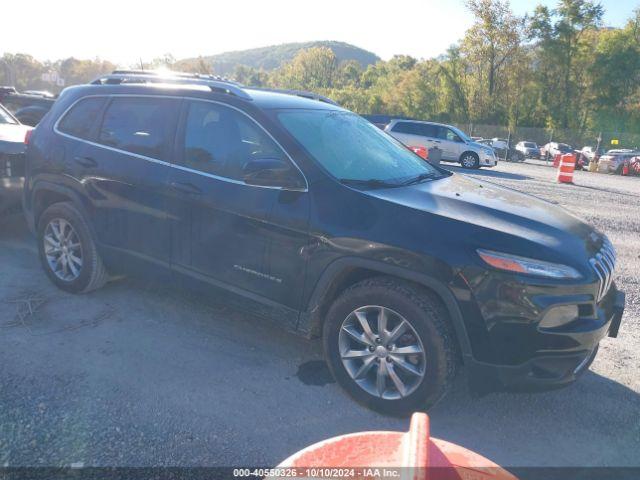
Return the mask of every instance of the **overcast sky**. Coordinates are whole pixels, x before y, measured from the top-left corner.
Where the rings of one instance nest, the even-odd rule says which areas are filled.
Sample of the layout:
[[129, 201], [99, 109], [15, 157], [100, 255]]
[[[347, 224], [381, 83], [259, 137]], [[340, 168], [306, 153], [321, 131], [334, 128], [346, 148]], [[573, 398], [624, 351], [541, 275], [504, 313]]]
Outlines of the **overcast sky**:
[[[30, 0], [27, 13], [24, 2], [8, 1], [2, 7], [3, 22], [0, 27], [0, 52], [26, 52], [41, 60], [51, 60], [73, 56], [77, 58], [93, 58], [97, 56], [126, 65], [171, 53], [177, 58], [184, 58], [289, 42], [317, 40], [335, 40], [347, 42], [371, 51], [386, 59], [395, 54], [407, 54], [420, 58], [429, 58], [444, 53], [447, 48], [461, 38], [472, 19], [461, 0], [399, 0], [394, 2], [371, 0], [248, 0], [241, 1], [189, 0], [172, 1], [112, 0], [106, 2], [95, 2], [88, 0]], [[602, 0], [606, 9], [605, 24], [612, 26], [622, 26], [640, 4], [639, 0]], [[513, 0], [511, 4], [518, 15], [532, 10], [537, 3], [555, 6], [556, 0], [527, 1]]]

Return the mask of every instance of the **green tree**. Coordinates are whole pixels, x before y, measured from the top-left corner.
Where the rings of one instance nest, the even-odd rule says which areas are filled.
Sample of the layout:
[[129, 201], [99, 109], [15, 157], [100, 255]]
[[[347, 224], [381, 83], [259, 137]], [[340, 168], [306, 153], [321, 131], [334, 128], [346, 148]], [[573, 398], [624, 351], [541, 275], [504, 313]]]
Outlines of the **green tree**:
[[565, 128], [576, 125], [575, 119], [579, 117], [581, 105], [577, 104], [581, 74], [590, 61], [589, 57], [588, 32], [596, 29], [600, 26], [604, 12], [602, 5], [588, 0], [561, 0], [555, 9], [551, 10], [547, 6], [538, 5], [529, 21], [530, 38], [536, 41], [540, 72], [539, 81], [545, 87], [544, 102], [555, 106], [548, 111], [554, 122]]

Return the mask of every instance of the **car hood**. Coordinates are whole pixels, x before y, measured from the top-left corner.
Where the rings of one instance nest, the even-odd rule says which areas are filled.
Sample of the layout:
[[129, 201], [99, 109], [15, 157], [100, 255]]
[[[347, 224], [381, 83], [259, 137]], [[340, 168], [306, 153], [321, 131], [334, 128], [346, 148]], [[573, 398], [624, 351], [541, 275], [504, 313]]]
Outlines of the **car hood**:
[[477, 142], [472, 142], [474, 141], [466, 143], [471, 147], [478, 148], [487, 148], [492, 151], [492, 147], [490, 145], [484, 144]]
[[378, 190], [372, 190], [368, 193], [380, 199], [434, 215], [481, 227], [473, 230], [473, 235], [479, 246], [523, 255], [528, 253], [514, 250], [518, 245], [513, 243], [514, 237], [518, 237], [528, 246], [527, 250], [539, 246], [554, 252], [570, 252], [577, 255], [590, 254], [587, 250], [594, 250], [595, 246], [587, 244], [596, 242], [593, 228], [559, 206], [529, 195], [484, 181], [458, 174], [454, 174], [446, 178], [402, 188]]

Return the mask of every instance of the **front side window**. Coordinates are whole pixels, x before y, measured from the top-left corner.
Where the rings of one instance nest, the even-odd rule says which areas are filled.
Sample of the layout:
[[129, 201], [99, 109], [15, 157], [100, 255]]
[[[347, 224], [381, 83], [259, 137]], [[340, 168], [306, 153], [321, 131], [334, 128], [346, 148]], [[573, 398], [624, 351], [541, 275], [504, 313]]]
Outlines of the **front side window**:
[[277, 113], [277, 118], [283, 126], [329, 174], [340, 180], [366, 181], [375, 180], [385, 182], [401, 183], [421, 175], [429, 175], [435, 178], [444, 174], [410, 151], [400, 143], [361, 117], [350, 112], [331, 110], [282, 110]]
[[167, 160], [167, 145], [173, 140], [177, 101], [173, 99], [159, 98], [125, 97], [120, 98], [116, 97], [111, 101], [105, 113], [98, 137], [99, 143], [119, 149], [153, 158]]
[[200, 171], [239, 180], [243, 179], [244, 166], [251, 160], [262, 158], [288, 161], [284, 153], [274, 141], [254, 122], [245, 115], [231, 108], [209, 102], [194, 101], [189, 103], [185, 126], [184, 141], [184, 160], [185, 166]]
[[449, 128], [441, 126], [439, 126], [438, 131], [437, 138], [453, 142], [462, 142], [462, 140], [458, 134], [457, 134]]
[[60, 122], [58, 129], [62, 132], [83, 139], [90, 139], [92, 129], [98, 116], [99, 115], [106, 100], [104, 97], [94, 97], [81, 100], [72, 107], [64, 116]]

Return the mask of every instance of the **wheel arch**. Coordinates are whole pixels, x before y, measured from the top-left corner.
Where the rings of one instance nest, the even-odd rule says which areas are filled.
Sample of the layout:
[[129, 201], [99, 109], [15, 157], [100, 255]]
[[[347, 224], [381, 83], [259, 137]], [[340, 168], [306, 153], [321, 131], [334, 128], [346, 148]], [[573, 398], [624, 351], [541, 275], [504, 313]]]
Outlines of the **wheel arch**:
[[427, 274], [407, 270], [403, 268], [386, 264], [373, 260], [357, 258], [343, 258], [335, 261], [327, 267], [316, 284], [309, 298], [306, 309], [302, 312], [298, 326], [298, 330], [311, 337], [320, 335], [326, 314], [333, 301], [348, 287], [365, 279], [380, 276], [387, 276], [416, 285], [420, 288], [433, 294], [443, 303], [449, 314], [456, 336], [456, 340], [463, 358], [471, 355], [471, 347], [461, 311], [453, 294], [443, 282]]
[[[50, 206], [56, 203], [69, 202], [83, 215], [85, 219], [89, 218], [85, 207], [80, 196], [70, 188], [65, 186], [45, 181], [39, 181], [34, 186], [30, 195], [30, 215], [28, 217], [30, 227], [35, 233], [41, 214]], [[91, 229], [91, 223], [87, 222], [90, 227]]]

